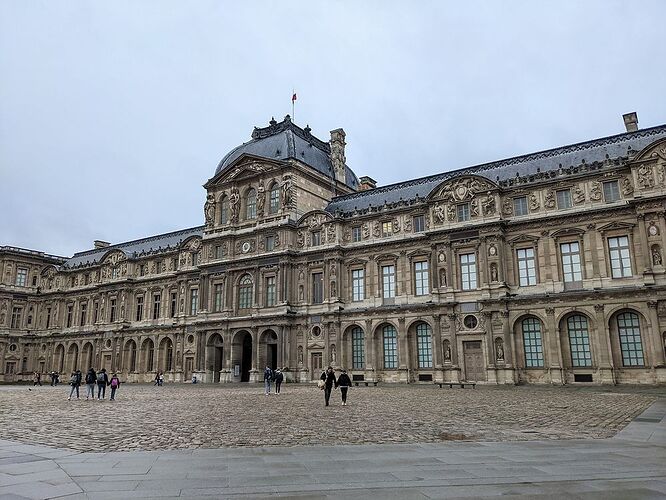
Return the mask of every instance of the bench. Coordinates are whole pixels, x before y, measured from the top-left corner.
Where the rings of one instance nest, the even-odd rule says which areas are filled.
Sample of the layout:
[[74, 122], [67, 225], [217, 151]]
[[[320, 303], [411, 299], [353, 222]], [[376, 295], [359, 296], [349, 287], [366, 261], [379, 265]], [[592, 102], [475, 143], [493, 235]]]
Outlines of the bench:
[[458, 386], [464, 389], [466, 385], [468, 386], [472, 385], [472, 388], [475, 388], [476, 382], [438, 382], [439, 388], [443, 388], [444, 385], [448, 385], [450, 389], [454, 386]]
[[358, 387], [361, 383], [365, 384], [366, 387], [369, 387], [369, 384], [372, 384], [376, 387], [378, 383], [377, 381], [357, 381], [353, 383]]

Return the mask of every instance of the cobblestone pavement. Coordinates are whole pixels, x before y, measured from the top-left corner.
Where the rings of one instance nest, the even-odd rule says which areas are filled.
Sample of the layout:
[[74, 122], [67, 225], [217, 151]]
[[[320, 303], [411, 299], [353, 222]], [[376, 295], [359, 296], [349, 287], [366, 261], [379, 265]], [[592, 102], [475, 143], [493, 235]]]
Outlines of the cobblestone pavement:
[[435, 386], [386, 386], [350, 389], [349, 406], [341, 407], [339, 391], [333, 391], [331, 407], [324, 407], [323, 393], [314, 386], [287, 384], [280, 395], [264, 396], [262, 386], [166, 385], [162, 387], [125, 384], [119, 389], [116, 401], [67, 400], [68, 386], [50, 387], [0, 386], [0, 438], [83, 451], [114, 451], [194, 448], [359, 444], [376, 443], [420, 443], [458, 440], [487, 441], [599, 438], [610, 437], [648, 407], [665, 389], [618, 388], [520, 387], [478, 387], [474, 389], [440, 389]]

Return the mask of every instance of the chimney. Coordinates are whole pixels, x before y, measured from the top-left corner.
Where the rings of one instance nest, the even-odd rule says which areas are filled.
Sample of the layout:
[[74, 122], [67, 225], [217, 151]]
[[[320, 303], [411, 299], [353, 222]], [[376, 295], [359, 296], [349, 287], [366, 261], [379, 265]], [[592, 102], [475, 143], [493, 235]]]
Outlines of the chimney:
[[364, 191], [374, 189], [376, 188], [376, 181], [370, 177], [368, 176], [363, 176], [359, 178], [360, 186], [359, 190]]
[[638, 130], [638, 120], [636, 112], [632, 112], [623, 115], [623, 118], [626, 129], [626, 132], [633, 132]]
[[345, 166], [346, 168], [345, 145], [346, 145], [345, 140], [346, 135], [343, 129], [339, 128], [331, 131], [330, 147], [331, 151], [330, 156], [336, 180], [344, 184], [346, 180]]
[[94, 248], [96, 249], [105, 248], [110, 246], [110, 244], [111, 243], [100, 240], [95, 240], [94, 243]]

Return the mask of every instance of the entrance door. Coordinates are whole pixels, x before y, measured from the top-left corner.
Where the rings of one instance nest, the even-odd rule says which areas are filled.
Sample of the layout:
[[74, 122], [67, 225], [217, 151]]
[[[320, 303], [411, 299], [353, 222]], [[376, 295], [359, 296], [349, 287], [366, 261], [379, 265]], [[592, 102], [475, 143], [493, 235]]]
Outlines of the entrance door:
[[250, 373], [252, 362], [252, 339], [251, 335], [246, 333], [243, 339], [242, 349], [241, 372], [241, 382], [249, 382], [250, 377]]
[[193, 366], [193, 358], [191, 357], [186, 357], [185, 360], [185, 368], [184, 379], [186, 380], [190, 380], [192, 376]]
[[486, 377], [483, 353], [481, 341], [467, 341], [463, 343], [463, 348], [465, 371], [465, 377], [467, 381], [485, 381]]
[[312, 352], [311, 355], [311, 380], [318, 380], [321, 375], [323, 364], [323, 354], [320, 352]]
[[274, 370], [277, 368], [277, 344], [267, 344], [267, 363], [270, 368]]
[[214, 382], [217, 383], [220, 381], [220, 370], [222, 369], [223, 353], [223, 347], [214, 347], [214, 360], [213, 368]]

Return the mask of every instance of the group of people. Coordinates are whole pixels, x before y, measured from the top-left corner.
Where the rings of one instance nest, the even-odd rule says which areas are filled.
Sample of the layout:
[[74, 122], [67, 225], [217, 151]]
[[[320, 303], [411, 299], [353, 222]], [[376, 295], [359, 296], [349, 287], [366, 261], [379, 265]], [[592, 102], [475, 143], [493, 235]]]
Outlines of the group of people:
[[162, 386], [164, 382], [164, 375], [162, 371], [158, 371], [156, 374], [153, 385], [160, 386]]
[[50, 386], [57, 386], [60, 382], [59, 378], [60, 376], [59, 372], [53, 371], [49, 373], [49, 376], [51, 380]]
[[[111, 379], [104, 368], [97, 372], [91, 367], [85, 375], [86, 393], [86, 400], [95, 399], [95, 386], [97, 386], [97, 400], [105, 399], [106, 390], [107, 386], [111, 388], [110, 400], [114, 402], [116, 392], [120, 385], [120, 381], [116, 373], [112, 374]], [[76, 392], [76, 398], [80, 399], [79, 388], [84, 380], [80, 369], [72, 372], [70, 383], [71, 389], [68, 399], [69, 401]]]
[[264, 378], [265, 394], [266, 396], [270, 395], [271, 391], [271, 384], [274, 383], [275, 385], [275, 394], [280, 395], [281, 385], [284, 379], [284, 375], [280, 369], [280, 368], [273, 370], [267, 365], [264, 370]]
[[329, 402], [332, 390], [340, 388], [342, 402], [342, 406], [347, 406], [347, 397], [348, 389], [352, 386], [351, 381], [345, 369], [342, 370], [340, 375], [336, 378], [333, 368], [329, 365], [326, 371], [322, 372], [319, 383], [319, 387], [324, 391], [325, 406], [329, 406]]

